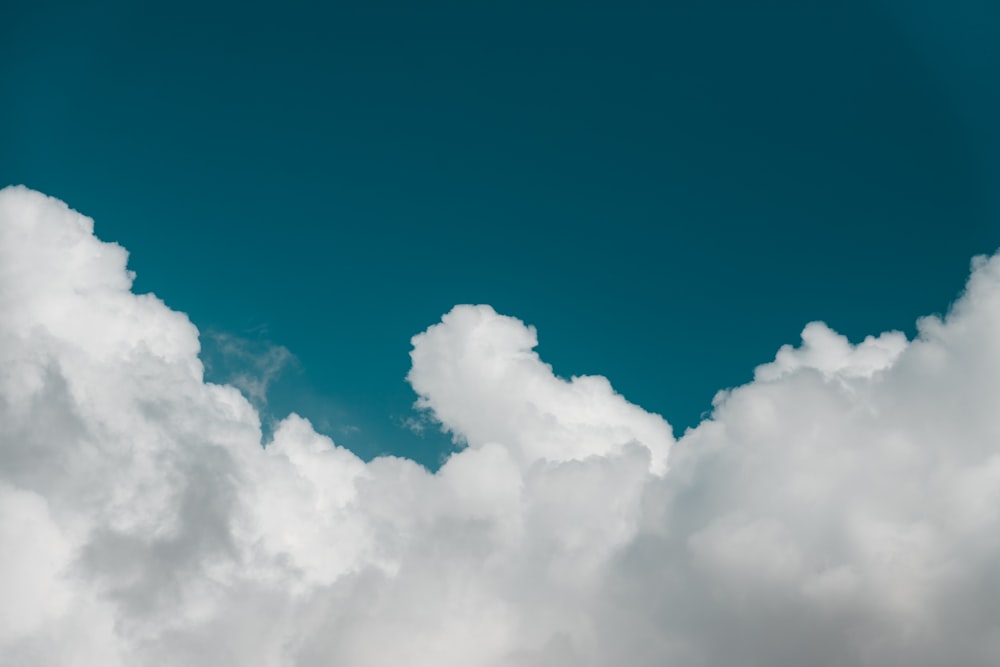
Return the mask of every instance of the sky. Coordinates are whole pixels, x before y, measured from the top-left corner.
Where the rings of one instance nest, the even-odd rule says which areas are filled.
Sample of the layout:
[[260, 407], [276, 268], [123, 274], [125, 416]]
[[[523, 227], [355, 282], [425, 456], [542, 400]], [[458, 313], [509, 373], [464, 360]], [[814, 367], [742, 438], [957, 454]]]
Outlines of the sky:
[[[0, 27], [0, 184], [23, 184], [60, 198], [97, 221], [99, 236], [130, 249], [139, 291], [156, 293], [202, 328], [206, 357], [219, 357], [209, 331], [265, 354], [269, 346], [287, 348], [289, 361], [269, 385], [267, 411], [275, 420], [297, 410], [365, 457], [394, 451], [436, 467], [452, 446], [429, 429], [419, 436], [401, 426], [413, 422], [413, 392], [405, 383], [408, 340], [457, 303], [485, 303], [539, 327], [543, 354], [560, 375], [608, 375], [622, 392], [683, 428], [697, 424], [717, 390], [747, 382], [751, 370], [817, 318], [856, 340], [875, 330], [913, 331], [917, 316], [945, 310], [965, 276], [970, 256], [1000, 247], [997, 195], [1000, 99], [995, 73], [1000, 13], [988, 2], [744, 3], [715, 0], [699, 3], [422, 3], [239, 3], [13, 2]], [[231, 379], [248, 360], [225, 358], [210, 366], [220, 380]]]
[[1000, 217], [995, 184], [1000, 173], [1000, 11], [987, 2], [708, 3], [433, 5], [12, 3], [0, 25], [0, 188], [0, 269], [0, 591], [0, 654], [26, 665], [390, 665], [516, 667], [691, 665], [991, 667], [999, 663], [1000, 531]]

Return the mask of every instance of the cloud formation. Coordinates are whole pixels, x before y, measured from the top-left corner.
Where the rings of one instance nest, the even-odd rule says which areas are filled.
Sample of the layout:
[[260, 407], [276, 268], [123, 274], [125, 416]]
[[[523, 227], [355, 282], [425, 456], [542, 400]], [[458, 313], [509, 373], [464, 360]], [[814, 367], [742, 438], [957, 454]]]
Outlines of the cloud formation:
[[312, 665], [468, 667], [819, 665], [923, 666], [1000, 664], [1000, 351], [1000, 258], [976, 258], [966, 291], [945, 318], [923, 318], [915, 341], [890, 332], [853, 345], [819, 322], [806, 326], [800, 347], [783, 347], [749, 384], [718, 394], [711, 417], [676, 441], [667, 422], [621, 398], [601, 377], [557, 378], [535, 352], [535, 330], [486, 306], [458, 306], [413, 341], [411, 381], [420, 407], [464, 445], [435, 475], [409, 460], [384, 456], [365, 463], [293, 414], [279, 423], [265, 448], [257, 411], [236, 387], [205, 383], [196, 327], [152, 295], [134, 295], [124, 249], [95, 238], [91, 221], [60, 202], [23, 188], [0, 190], [0, 653], [10, 665]]
[[214, 371], [215, 377], [222, 376], [226, 383], [235, 386], [247, 397], [259, 412], [266, 408], [268, 400], [268, 392], [272, 384], [287, 367], [296, 365], [299, 361], [286, 347], [270, 343], [262, 339], [247, 338], [223, 332], [212, 332], [207, 335], [214, 348], [214, 367], [206, 361], [204, 348], [201, 357], [207, 371]]

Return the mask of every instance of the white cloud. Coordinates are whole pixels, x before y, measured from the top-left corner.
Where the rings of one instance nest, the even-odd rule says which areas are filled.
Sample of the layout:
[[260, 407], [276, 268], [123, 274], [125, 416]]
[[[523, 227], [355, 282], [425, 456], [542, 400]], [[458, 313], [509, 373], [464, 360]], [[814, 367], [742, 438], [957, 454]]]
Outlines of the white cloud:
[[418, 406], [431, 411], [451, 433], [474, 448], [489, 442], [500, 442], [525, 466], [539, 460], [564, 461], [619, 454], [630, 442], [647, 449], [655, 472], [664, 471], [668, 449], [673, 440], [669, 425], [661, 417], [647, 413], [615, 393], [606, 379], [599, 376], [574, 377], [569, 383], [553, 375], [551, 367], [542, 362], [533, 348], [537, 345], [536, 331], [514, 318], [499, 315], [488, 306], [460, 306], [444, 316], [441, 323], [413, 338], [412, 368], [407, 378], [419, 395]]
[[264, 449], [257, 411], [235, 387], [204, 383], [196, 328], [153, 296], [132, 294], [125, 250], [94, 238], [91, 222], [55, 200], [19, 187], [0, 190], [0, 652], [6, 664], [463, 666], [764, 665], [992, 666], [1000, 663], [1000, 410], [1000, 258], [977, 260], [966, 292], [946, 318], [924, 318], [916, 341], [891, 332], [853, 345], [818, 322], [806, 326], [801, 347], [782, 347], [773, 362], [759, 367], [753, 383], [719, 394], [711, 417], [675, 443], [667, 422], [625, 401], [603, 377], [557, 378], [535, 353], [536, 331], [485, 306], [459, 306], [413, 341], [411, 380], [422, 408], [466, 446], [434, 474], [406, 459], [384, 457], [365, 463], [294, 415], [281, 422]]

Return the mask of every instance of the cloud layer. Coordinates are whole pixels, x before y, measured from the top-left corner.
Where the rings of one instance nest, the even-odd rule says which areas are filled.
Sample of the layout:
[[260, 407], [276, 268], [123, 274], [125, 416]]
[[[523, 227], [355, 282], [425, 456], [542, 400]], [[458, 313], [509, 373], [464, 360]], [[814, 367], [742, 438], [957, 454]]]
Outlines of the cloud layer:
[[205, 383], [196, 327], [151, 295], [134, 295], [124, 249], [96, 239], [89, 219], [34, 191], [9, 187], [0, 192], [0, 654], [11, 665], [309, 665], [468, 667], [830, 665], [994, 667], [1000, 660], [1000, 260], [977, 258], [966, 290], [946, 318], [923, 318], [915, 341], [889, 332], [854, 345], [819, 322], [806, 326], [800, 347], [786, 346], [744, 386], [718, 394], [711, 417], [676, 441], [666, 421], [624, 400], [602, 377], [557, 378], [537, 354], [535, 330], [486, 306], [458, 306], [413, 341], [411, 381], [422, 408], [466, 446], [434, 474], [410, 461], [387, 456], [365, 463], [293, 414], [281, 422], [264, 448], [258, 413], [237, 388]]

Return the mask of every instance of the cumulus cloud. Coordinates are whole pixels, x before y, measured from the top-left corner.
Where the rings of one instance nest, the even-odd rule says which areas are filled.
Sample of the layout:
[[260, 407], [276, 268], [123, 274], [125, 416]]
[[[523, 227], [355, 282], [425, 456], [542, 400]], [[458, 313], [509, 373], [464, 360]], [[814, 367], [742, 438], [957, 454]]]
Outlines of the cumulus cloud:
[[0, 656], [12, 665], [333, 665], [372, 666], [750, 665], [992, 666], [1000, 663], [1000, 410], [1000, 258], [977, 258], [966, 291], [945, 318], [923, 318], [916, 340], [889, 332], [854, 345], [819, 322], [806, 326], [800, 347], [782, 347], [749, 384], [718, 394], [711, 417], [676, 441], [665, 420], [625, 401], [603, 377], [558, 378], [535, 352], [535, 330], [486, 306], [458, 306], [413, 341], [411, 382], [422, 410], [463, 445], [436, 473], [394, 456], [364, 462], [291, 414], [263, 444], [258, 411], [236, 387], [205, 382], [196, 327], [152, 295], [134, 295], [124, 249], [97, 240], [89, 219], [34, 191], [11, 187], [0, 192]]

